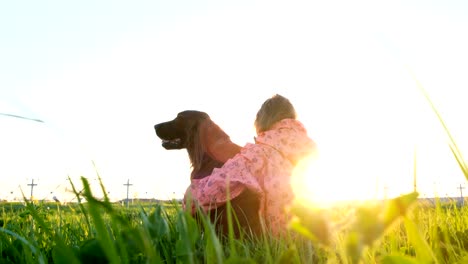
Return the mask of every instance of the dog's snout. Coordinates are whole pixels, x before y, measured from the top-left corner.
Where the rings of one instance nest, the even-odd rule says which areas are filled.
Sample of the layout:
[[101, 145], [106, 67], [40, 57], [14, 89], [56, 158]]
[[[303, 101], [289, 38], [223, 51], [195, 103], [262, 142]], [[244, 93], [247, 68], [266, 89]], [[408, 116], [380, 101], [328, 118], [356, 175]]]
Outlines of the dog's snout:
[[160, 136], [161, 130], [161, 124], [159, 123], [157, 124], [155, 124], [154, 127], [155, 132], [157, 136]]

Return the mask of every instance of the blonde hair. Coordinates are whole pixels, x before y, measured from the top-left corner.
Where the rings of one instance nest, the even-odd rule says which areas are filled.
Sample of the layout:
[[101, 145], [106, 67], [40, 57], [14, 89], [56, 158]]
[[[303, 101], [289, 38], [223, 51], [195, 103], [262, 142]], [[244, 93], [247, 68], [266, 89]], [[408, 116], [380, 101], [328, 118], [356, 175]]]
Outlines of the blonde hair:
[[287, 118], [296, 119], [297, 115], [294, 107], [290, 101], [286, 98], [278, 94], [276, 94], [265, 101], [257, 113], [256, 118], [254, 123], [257, 133], [263, 132], [269, 130], [273, 125], [279, 121]]

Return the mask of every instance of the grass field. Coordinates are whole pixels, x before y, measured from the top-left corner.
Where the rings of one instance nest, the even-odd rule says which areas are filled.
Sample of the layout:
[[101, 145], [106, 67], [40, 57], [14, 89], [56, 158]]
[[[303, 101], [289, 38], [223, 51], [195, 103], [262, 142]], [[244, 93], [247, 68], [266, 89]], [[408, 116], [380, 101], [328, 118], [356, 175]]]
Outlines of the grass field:
[[367, 204], [321, 210], [298, 205], [293, 208], [296, 218], [288, 235], [280, 238], [274, 238], [268, 235], [253, 240], [247, 237], [239, 239], [217, 237], [211, 224], [205, 222], [203, 226], [198, 226], [193, 218], [182, 210], [177, 202], [137, 204], [128, 208], [122, 205], [94, 199], [88, 189], [83, 195], [86, 202], [67, 205], [52, 203], [3, 203], [0, 209], [0, 263], [468, 263], [468, 207], [460, 207], [453, 203], [428, 204], [417, 200], [417, 194], [413, 193], [390, 200]]

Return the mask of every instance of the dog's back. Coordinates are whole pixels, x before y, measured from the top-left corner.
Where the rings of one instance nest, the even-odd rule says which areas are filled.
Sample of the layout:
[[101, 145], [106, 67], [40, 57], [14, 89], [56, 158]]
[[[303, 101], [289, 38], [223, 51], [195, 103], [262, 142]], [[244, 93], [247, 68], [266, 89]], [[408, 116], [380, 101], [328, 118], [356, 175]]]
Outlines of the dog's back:
[[[175, 119], [170, 121], [157, 124], [154, 127], [157, 135], [162, 141], [162, 146], [166, 149], [187, 149], [188, 154], [191, 162], [192, 168], [191, 179], [200, 179], [209, 176], [214, 168], [219, 168], [230, 158], [240, 152], [241, 147], [231, 141], [229, 137], [218, 125], [214, 123], [206, 113], [192, 110], [188, 110], [179, 113]], [[232, 218], [237, 220], [233, 222], [234, 232], [238, 238], [242, 229], [253, 234], [260, 234], [261, 230], [259, 215], [259, 211], [260, 207], [257, 195], [247, 190], [246, 190], [230, 201], [234, 213]], [[217, 230], [224, 234], [228, 234], [228, 223], [226, 205], [225, 205], [207, 212], [212, 222], [216, 224]]]

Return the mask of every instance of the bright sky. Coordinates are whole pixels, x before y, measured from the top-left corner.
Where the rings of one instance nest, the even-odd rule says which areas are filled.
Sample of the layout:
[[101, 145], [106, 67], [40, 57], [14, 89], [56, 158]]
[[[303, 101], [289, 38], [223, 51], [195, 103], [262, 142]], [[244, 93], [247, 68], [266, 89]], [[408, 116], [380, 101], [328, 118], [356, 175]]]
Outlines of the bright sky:
[[276, 92], [288, 97], [295, 105], [300, 118], [320, 147], [321, 157], [299, 185], [308, 187], [297, 192], [299, 196], [311, 195], [317, 201], [392, 196], [411, 191], [413, 187], [413, 157], [416, 144], [418, 188], [423, 196], [460, 196], [459, 186], [468, 187], [448, 148], [441, 127], [417, 88], [412, 72], [430, 94], [462, 150], [468, 157], [468, 105], [464, 96], [468, 86], [468, 4], [464, 1], [391, 1], [386, 3], [371, 1], [248, 1], [81, 1], [4, 1], [0, 3], [0, 112], [44, 120], [41, 123], [0, 115], [0, 199], [21, 198], [20, 187], [29, 198], [31, 180], [35, 181], [34, 196], [40, 199], [55, 196], [63, 200], [70, 200], [68, 174], [78, 186], [80, 175], [87, 176], [97, 188], [93, 159], [112, 200], [125, 198], [127, 189], [124, 185], [130, 179], [130, 197], [180, 198], [189, 183], [190, 164], [185, 151], [165, 151], [153, 131], [153, 124], [173, 119], [181, 110], [192, 109], [206, 111], [240, 146], [252, 141], [254, 117], [262, 102]]

